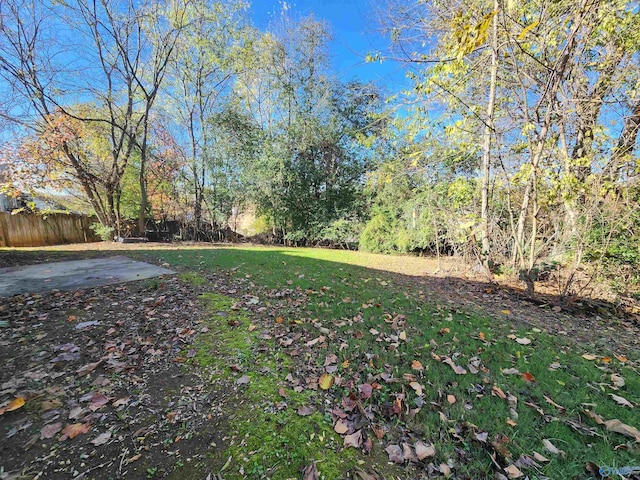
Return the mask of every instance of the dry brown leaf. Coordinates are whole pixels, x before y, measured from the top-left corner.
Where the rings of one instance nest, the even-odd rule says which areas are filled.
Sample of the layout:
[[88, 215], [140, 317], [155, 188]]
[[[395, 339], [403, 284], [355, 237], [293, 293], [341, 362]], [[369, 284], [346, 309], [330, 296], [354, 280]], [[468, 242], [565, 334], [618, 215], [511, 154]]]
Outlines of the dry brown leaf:
[[504, 375], [520, 375], [521, 373], [518, 369], [514, 368], [510, 368], [506, 369], [501, 369], [500, 372]]
[[411, 365], [414, 370], [420, 371], [424, 370], [424, 368], [421, 362], [417, 360], [413, 360]]
[[92, 363], [87, 364], [79, 368], [76, 373], [80, 376], [83, 376], [88, 374], [94, 371], [102, 362], [102, 360], [100, 360], [100, 361]]
[[415, 391], [418, 396], [423, 396], [423, 387], [417, 382], [413, 381], [409, 383], [409, 386]]
[[555, 455], [565, 456], [567, 454], [563, 451], [558, 449], [550, 440], [544, 438], [543, 442], [544, 448], [551, 453]]
[[532, 343], [533, 342], [529, 339], [525, 337], [521, 337], [523, 338], [515, 338], [516, 342], [522, 345], [528, 345]]
[[236, 382], [236, 384], [241, 385], [245, 385], [250, 383], [250, 377], [246, 375], [241, 376]]
[[334, 430], [335, 432], [341, 435], [345, 434], [348, 430], [349, 429], [347, 425], [340, 419], [339, 419], [334, 426]]
[[73, 424], [68, 424], [62, 431], [62, 436], [60, 437], [60, 441], [66, 440], [67, 438], [72, 439], [81, 434], [86, 434], [90, 430], [91, 426], [89, 423], [84, 424], [80, 423]]
[[524, 474], [514, 465], [510, 465], [504, 469], [510, 479], [515, 479], [524, 476]]
[[102, 433], [97, 437], [89, 442], [96, 446], [100, 446], [106, 443], [110, 440], [112, 435], [111, 431], [107, 431]]
[[527, 382], [532, 383], [536, 382], [535, 378], [530, 372], [526, 372], [521, 375], [521, 378]]
[[599, 358], [595, 355], [589, 354], [583, 354], [582, 357], [583, 358], [590, 361], [595, 360], [597, 358]]
[[546, 463], [550, 462], [550, 460], [542, 455], [535, 451], [533, 451], [533, 455], [532, 455], [534, 460], [541, 463]]
[[58, 433], [62, 430], [62, 423], [58, 422], [59, 423], [51, 424], [47, 425], [42, 428], [40, 436], [40, 439], [48, 439], [52, 438]]
[[640, 443], [640, 431], [636, 428], [629, 425], [623, 423], [617, 419], [613, 419], [603, 422], [607, 430], [614, 432], [619, 433], [628, 437], [636, 439], [634, 440]]
[[306, 467], [303, 474], [303, 480], [319, 480], [319, 474], [316, 465], [315, 461], [314, 463]]
[[360, 448], [362, 444], [362, 431], [358, 430], [352, 434], [345, 436], [343, 446], [348, 447]]
[[300, 407], [299, 407], [297, 411], [298, 415], [303, 416], [309, 416], [313, 414], [314, 412], [315, 411], [311, 408], [305, 405], [304, 405]]
[[415, 443], [414, 447], [417, 458], [421, 461], [427, 458], [435, 457], [436, 453], [434, 446], [431, 444], [426, 444], [420, 441]]
[[377, 439], [382, 439], [386, 433], [386, 429], [382, 426], [374, 425], [372, 425], [373, 432]]
[[451, 469], [448, 464], [442, 463], [439, 467], [439, 471], [446, 477], [444, 478], [449, 478], [451, 475]]
[[507, 399], [506, 395], [503, 390], [499, 387], [495, 385], [493, 385], [492, 388], [492, 394], [493, 396], [497, 396], [503, 399]]
[[604, 421], [602, 417], [594, 412], [593, 412], [589, 410], [585, 410], [584, 413], [590, 418], [600, 425], [604, 424]]
[[402, 449], [399, 445], [388, 445], [385, 450], [389, 457], [389, 461], [397, 464], [401, 464], [405, 461]]
[[453, 369], [456, 374], [461, 375], [467, 374], [467, 371], [462, 367], [455, 364], [453, 360], [449, 357], [445, 357], [442, 361], [442, 363], [448, 364]]
[[450, 394], [448, 395], [447, 396], [447, 400], [449, 404], [454, 405], [452, 404], [456, 403], [456, 397], [454, 395]]
[[626, 407], [633, 408], [633, 404], [631, 404], [626, 398], [614, 394], [610, 394], [610, 395], [615, 402], [622, 406]]
[[625, 386], [625, 382], [624, 378], [620, 375], [614, 373], [610, 376], [613, 386], [617, 388], [621, 388]]

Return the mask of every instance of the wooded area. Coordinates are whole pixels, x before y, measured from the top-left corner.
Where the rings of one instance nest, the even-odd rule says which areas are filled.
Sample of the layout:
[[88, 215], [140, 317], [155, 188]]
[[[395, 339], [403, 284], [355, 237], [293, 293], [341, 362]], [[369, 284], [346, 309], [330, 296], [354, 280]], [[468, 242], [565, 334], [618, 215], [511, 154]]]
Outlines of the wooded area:
[[0, 74], [3, 78], [1, 120], [16, 135], [5, 143], [2, 154], [14, 189], [26, 191], [46, 187], [79, 194], [99, 219], [106, 234], [122, 233], [125, 224], [135, 218], [142, 233], [148, 220], [178, 219], [189, 225], [192, 239], [208, 240], [240, 211], [253, 210], [258, 214], [251, 230], [279, 243], [359, 248], [367, 251], [457, 254], [491, 272], [518, 275], [531, 289], [536, 280], [553, 275], [562, 296], [577, 295], [596, 276], [625, 293], [636, 291], [640, 281], [636, 272], [640, 262], [636, 142], [640, 125], [638, 50], [640, 42], [638, 5], [626, 0], [463, 1], [392, 2], [381, 10], [378, 27], [389, 39], [389, 51], [371, 53], [366, 60], [404, 64], [413, 87], [401, 92], [385, 91], [386, 86], [339, 78], [331, 71], [329, 26], [315, 17], [296, 18], [285, 8], [265, 32], [252, 25], [245, 2], [201, 0], [171, 3], [73, 0], [69, 2], [6, 0], [0, 5]]

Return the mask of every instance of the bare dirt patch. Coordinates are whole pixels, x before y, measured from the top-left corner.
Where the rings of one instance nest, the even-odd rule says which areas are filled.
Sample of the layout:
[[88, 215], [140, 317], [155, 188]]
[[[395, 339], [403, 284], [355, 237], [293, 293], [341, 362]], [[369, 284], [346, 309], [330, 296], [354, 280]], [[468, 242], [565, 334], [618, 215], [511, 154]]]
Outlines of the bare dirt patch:
[[[9, 325], [0, 329], [0, 404], [23, 405], [0, 416], [0, 465], [15, 478], [28, 479], [83, 478], [190, 478], [196, 472], [204, 478], [207, 474], [206, 465], [215, 465], [215, 451], [215, 446], [222, 446], [226, 428], [222, 411], [227, 393], [222, 385], [202, 381], [196, 372], [183, 367], [192, 340], [199, 332], [202, 313], [197, 302], [197, 291], [175, 278], [163, 278], [72, 292], [53, 292], [40, 295], [24, 295], [0, 300], [0, 318]], [[24, 258], [31, 263], [52, 257], [46, 255]]]

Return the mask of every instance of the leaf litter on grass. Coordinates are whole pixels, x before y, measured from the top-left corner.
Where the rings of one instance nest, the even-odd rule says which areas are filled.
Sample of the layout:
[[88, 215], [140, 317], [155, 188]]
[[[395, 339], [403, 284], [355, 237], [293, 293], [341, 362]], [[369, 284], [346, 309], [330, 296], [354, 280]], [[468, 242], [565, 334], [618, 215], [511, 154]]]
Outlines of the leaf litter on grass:
[[[522, 472], [564, 468], [561, 460], [547, 461], [533, 449], [543, 446], [539, 428], [558, 423], [582, 436], [603, 435], [566, 412], [575, 412], [575, 403], [564, 401], [562, 405], [553, 399], [566, 381], [565, 371], [573, 360], [564, 366], [556, 360], [532, 363], [532, 359], [547, 349], [550, 337], [538, 330], [509, 332], [507, 325], [492, 325], [479, 318], [440, 307], [429, 314], [432, 318], [423, 327], [417, 328], [416, 319], [426, 316], [415, 311], [415, 302], [406, 292], [390, 291], [395, 283], [388, 281], [381, 299], [365, 289], [355, 290], [351, 281], [324, 278], [320, 283], [293, 287], [288, 282], [284, 288], [258, 284], [261, 275], [255, 272], [250, 281], [238, 278], [239, 290], [246, 287], [263, 303], [270, 318], [287, 318], [292, 320], [269, 324], [269, 336], [276, 340], [277, 350], [290, 357], [296, 366], [281, 378], [282, 386], [298, 392], [310, 392], [317, 409], [331, 415], [331, 429], [343, 438], [344, 445], [365, 453], [376, 445], [387, 450], [389, 460], [418, 470], [459, 472], [488, 468], [512, 479]], [[474, 450], [463, 453], [462, 447], [469, 439], [485, 438], [477, 442], [496, 459], [487, 465]], [[444, 437], [446, 448], [434, 448], [435, 462], [417, 456], [416, 441], [425, 445], [442, 444]], [[571, 355], [575, 348], [570, 343], [554, 348], [563, 355]], [[493, 395], [502, 399], [504, 408], [485, 402]], [[521, 425], [529, 431], [512, 438], [510, 432]], [[466, 415], [483, 420], [479, 426], [462, 419]], [[490, 415], [475, 416], [474, 412], [484, 411], [490, 405]], [[445, 425], [429, 420], [434, 412]], [[399, 305], [398, 298], [408, 299], [408, 308]], [[515, 340], [512, 347], [499, 338], [501, 329], [504, 340]], [[245, 310], [260, 315], [251, 305], [244, 305]], [[542, 407], [547, 402], [555, 413], [549, 413]], [[335, 385], [325, 389], [329, 377]], [[449, 367], [450, 375], [438, 365]], [[464, 338], [476, 339], [476, 344]]]

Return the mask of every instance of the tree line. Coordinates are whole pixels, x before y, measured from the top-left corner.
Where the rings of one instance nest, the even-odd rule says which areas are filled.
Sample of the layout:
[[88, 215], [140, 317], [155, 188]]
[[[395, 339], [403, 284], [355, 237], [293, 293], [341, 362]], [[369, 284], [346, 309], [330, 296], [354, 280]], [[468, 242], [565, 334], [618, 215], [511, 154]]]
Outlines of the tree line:
[[543, 0], [389, 1], [378, 14], [379, 28], [389, 39], [389, 51], [370, 53], [368, 61], [400, 62], [412, 84], [404, 91], [382, 93], [386, 86], [340, 79], [331, 71], [329, 26], [312, 16], [295, 19], [286, 8], [264, 32], [251, 24], [247, 4], [238, 0], [172, 2], [97, 0], [56, 1], [6, 0], [0, 6], [0, 73], [3, 79], [1, 121], [14, 136], [6, 141], [1, 157], [22, 189], [51, 186], [81, 195], [105, 227], [119, 232], [133, 217], [142, 232], [150, 219], [179, 218], [190, 224], [193, 238], [206, 239], [210, 232], [223, 228], [235, 209], [255, 209], [255, 232], [267, 232], [273, 241], [303, 245], [321, 244], [383, 252], [456, 253], [468, 258], [489, 275], [499, 272], [518, 274], [531, 288], [538, 278], [553, 275], [561, 292], [569, 297], [587, 286], [594, 275], [606, 276], [623, 290], [637, 281], [636, 266], [640, 261], [636, 146], [640, 120], [638, 49], [640, 42], [638, 5], [626, 0]]

